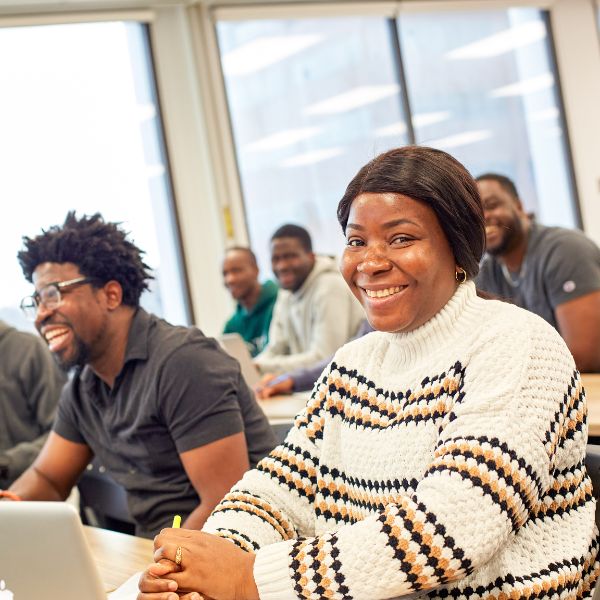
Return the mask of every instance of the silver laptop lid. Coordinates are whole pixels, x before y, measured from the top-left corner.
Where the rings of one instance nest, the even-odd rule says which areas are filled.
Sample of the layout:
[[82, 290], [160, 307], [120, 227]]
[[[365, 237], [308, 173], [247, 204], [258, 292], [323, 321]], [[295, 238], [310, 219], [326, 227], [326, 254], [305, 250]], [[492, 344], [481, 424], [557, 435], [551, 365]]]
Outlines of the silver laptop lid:
[[77, 513], [71, 505], [60, 502], [5, 502], [0, 502], [0, 587], [4, 586], [2, 598], [11, 597], [8, 592], [12, 593], [13, 600], [31, 600], [39, 598], [67, 600], [106, 600], [106, 594], [85, 538], [81, 522]]
[[258, 369], [252, 359], [251, 355], [245, 342], [239, 334], [235, 333], [222, 334], [218, 340], [227, 353], [236, 359], [239, 363], [241, 368], [241, 372], [248, 386], [252, 389], [260, 380], [260, 375]]

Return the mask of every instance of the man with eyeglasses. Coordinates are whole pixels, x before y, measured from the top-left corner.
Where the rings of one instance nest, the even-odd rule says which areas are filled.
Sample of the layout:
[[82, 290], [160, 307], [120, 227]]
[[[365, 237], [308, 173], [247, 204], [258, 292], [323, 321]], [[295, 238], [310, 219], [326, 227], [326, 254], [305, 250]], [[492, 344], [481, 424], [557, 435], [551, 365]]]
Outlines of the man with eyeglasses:
[[52, 432], [35, 463], [3, 494], [29, 500], [64, 500], [94, 455], [113, 478], [125, 488], [137, 535], [151, 537], [171, 522], [173, 513], [185, 516], [184, 527], [200, 528], [218, 501], [243, 474], [276, 444], [267, 420], [243, 380], [238, 363], [223, 352], [215, 340], [205, 337], [198, 329], [173, 326], [141, 309], [138, 302], [151, 276], [139, 250], [116, 224], [105, 222], [99, 214], [80, 218], [69, 212], [63, 226], [54, 226], [33, 238], [24, 238], [24, 248], [18, 255], [25, 277], [34, 283], [36, 292], [22, 302], [23, 311], [31, 317], [55, 358], [66, 368], [74, 368], [74, 375], [63, 391]]

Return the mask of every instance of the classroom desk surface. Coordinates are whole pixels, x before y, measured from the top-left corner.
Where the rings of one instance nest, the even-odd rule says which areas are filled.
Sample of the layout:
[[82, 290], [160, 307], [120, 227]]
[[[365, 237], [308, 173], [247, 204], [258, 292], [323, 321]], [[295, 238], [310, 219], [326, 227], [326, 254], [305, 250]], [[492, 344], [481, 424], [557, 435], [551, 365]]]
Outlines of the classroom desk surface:
[[152, 540], [145, 539], [111, 531], [85, 526], [84, 530], [85, 534], [107, 592], [113, 591], [131, 577], [136, 572], [144, 570], [146, 566], [152, 562], [153, 548]]
[[271, 424], [277, 424], [281, 423], [292, 422], [295, 416], [303, 409], [310, 397], [310, 392], [299, 392], [289, 395], [274, 396], [264, 400], [258, 400], [258, 402]]
[[588, 409], [588, 418], [589, 436], [600, 437], [600, 374], [584, 374], [581, 375], [583, 386], [585, 390]]

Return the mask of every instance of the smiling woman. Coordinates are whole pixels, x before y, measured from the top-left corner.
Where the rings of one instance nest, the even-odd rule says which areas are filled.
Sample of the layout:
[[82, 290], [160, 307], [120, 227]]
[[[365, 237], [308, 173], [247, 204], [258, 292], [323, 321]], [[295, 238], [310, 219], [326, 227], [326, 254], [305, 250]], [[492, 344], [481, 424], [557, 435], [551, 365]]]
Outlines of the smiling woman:
[[393, 332], [411, 330], [425, 323], [445, 305], [454, 293], [457, 285], [455, 260], [447, 240], [433, 210], [426, 205], [406, 196], [386, 193], [382, 194], [364, 192], [360, 194], [352, 204], [346, 229], [347, 246], [343, 256], [341, 269], [346, 282], [363, 306], [371, 324], [376, 330]]
[[[201, 532], [165, 530], [155, 539], [155, 560], [168, 559], [148, 569], [141, 580], [139, 600], [176, 600], [177, 592], [198, 592], [215, 599], [366, 598], [374, 600], [425, 595], [429, 598], [536, 597], [589, 598], [600, 568], [591, 483], [583, 465], [586, 439], [585, 395], [571, 355], [558, 333], [538, 317], [507, 303], [479, 298], [473, 282], [484, 247], [483, 213], [475, 183], [461, 164], [440, 150], [406, 146], [375, 158], [354, 177], [339, 205], [337, 215], [348, 242], [341, 265], [346, 282], [363, 305], [375, 331], [341, 348], [318, 380], [307, 406], [298, 416], [285, 441], [237, 484], [215, 509]], [[178, 546], [183, 549], [181, 566], [173, 563]]]
[[[350, 183], [338, 209], [338, 217], [346, 235], [347, 243], [342, 262], [342, 272], [348, 285], [362, 305], [372, 326], [381, 331], [410, 331], [422, 325], [440, 311], [455, 292], [462, 273], [472, 277], [476, 274], [484, 245], [483, 224], [477, 192], [469, 175], [461, 165], [446, 153], [432, 149], [414, 147], [389, 151], [363, 167]], [[436, 187], [438, 172], [447, 170], [448, 176], [439, 192]], [[401, 156], [403, 168], [399, 169], [397, 163]]]

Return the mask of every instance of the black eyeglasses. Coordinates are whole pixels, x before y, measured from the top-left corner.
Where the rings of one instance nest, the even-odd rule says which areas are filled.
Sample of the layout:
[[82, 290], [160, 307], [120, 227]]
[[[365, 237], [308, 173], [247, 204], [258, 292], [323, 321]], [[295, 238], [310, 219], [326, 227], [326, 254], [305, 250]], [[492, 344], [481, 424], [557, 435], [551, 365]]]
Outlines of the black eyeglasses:
[[60, 306], [62, 299], [61, 290], [68, 287], [83, 285], [95, 281], [95, 278], [85, 277], [78, 278], [61, 282], [54, 282], [49, 284], [33, 294], [34, 295], [24, 297], [20, 303], [20, 307], [29, 320], [34, 321], [37, 314], [38, 307], [42, 305], [49, 310], [53, 310]]

